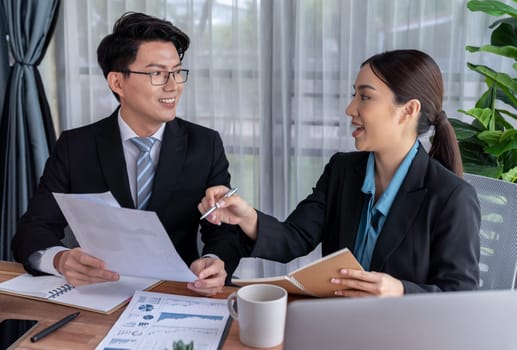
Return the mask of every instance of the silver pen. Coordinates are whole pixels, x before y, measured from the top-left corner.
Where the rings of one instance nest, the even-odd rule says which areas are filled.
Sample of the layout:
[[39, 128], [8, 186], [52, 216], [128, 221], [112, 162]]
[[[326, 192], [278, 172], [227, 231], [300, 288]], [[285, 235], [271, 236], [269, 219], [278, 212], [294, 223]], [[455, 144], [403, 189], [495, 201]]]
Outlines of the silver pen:
[[[203, 214], [200, 218], [200, 220], [202, 220], [204, 219], [219, 207], [219, 205], [217, 203], [204, 213]], [[238, 188], [239, 187], [234, 187], [236, 188], [231, 189], [227, 192], [224, 195], [221, 199], [230, 197], [231, 196], [237, 192]]]

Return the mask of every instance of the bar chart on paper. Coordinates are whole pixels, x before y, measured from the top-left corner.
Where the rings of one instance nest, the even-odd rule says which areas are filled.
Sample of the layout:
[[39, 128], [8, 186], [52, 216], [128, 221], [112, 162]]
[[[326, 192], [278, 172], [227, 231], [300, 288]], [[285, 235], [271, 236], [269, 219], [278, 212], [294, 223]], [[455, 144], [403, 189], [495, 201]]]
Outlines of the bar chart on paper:
[[173, 342], [193, 343], [196, 350], [208, 350], [217, 349], [222, 341], [229, 323], [229, 315], [226, 304], [226, 300], [198, 297], [192, 297], [150, 292], [142, 292], [138, 291], [112, 328], [96, 349], [105, 350], [121, 348], [130, 349], [162, 350], [167, 349], [172, 350]]

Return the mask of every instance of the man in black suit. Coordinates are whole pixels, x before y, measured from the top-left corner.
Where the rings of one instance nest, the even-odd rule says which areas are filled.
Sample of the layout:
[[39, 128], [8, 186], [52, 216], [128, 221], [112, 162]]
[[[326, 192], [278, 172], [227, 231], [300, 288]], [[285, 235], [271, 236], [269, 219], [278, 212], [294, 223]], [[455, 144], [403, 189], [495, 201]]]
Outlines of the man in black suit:
[[[46, 164], [39, 186], [20, 222], [12, 243], [15, 259], [23, 263], [27, 271], [33, 274], [62, 274], [73, 286], [119, 279], [117, 272], [106, 270], [103, 261], [86, 253], [79, 248], [67, 249], [62, 243], [66, 221], [51, 193], [95, 193], [111, 191], [122, 207], [151, 210], [156, 212], [180, 255], [198, 277], [194, 283], [189, 283], [189, 288], [205, 295], [215, 294], [221, 289], [228, 274], [232, 273], [243, 254], [238, 231], [230, 225], [218, 227], [205, 221], [201, 222], [201, 232], [204, 243], [203, 258], [199, 257], [197, 246], [197, 232], [199, 224], [199, 214], [196, 207], [206, 188], [216, 185], [231, 186], [228, 165], [219, 133], [176, 117], [176, 108], [188, 75], [188, 70], [182, 68], [182, 58], [189, 45], [189, 37], [170, 22], [139, 13], [125, 13], [114, 25], [113, 32], [103, 39], [97, 50], [98, 61], [112, 91], [121, 104], [111, 116], [92, 124], [63, 132]], [[147, 198], [140, 198], [144, 184], [140, 184], [139, 162], [140, 150], [134, 138], [151, 141], [149, 167], [155, 170], [149, 173]]]

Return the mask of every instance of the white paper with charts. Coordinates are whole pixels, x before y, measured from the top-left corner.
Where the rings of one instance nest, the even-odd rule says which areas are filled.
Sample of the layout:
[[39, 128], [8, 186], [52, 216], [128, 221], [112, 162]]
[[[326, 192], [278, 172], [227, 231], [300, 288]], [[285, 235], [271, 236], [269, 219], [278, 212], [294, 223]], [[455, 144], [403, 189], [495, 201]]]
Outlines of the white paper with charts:
[[168, 235], [155, 212], [124, 208], [121, 208], [110, 192], [95, 194], [69, 194], [53, 193], [56, 200], [79, 244], [85, 252], [103, 260], [106, 264], [106, 268], [122, 275], [151, 278], [184, 282], [192, 282], [196, 280], [195, 276], [178, 254]]
[[151, 292], [137, 291], [124, 311], [105, 337], [95, 350], [123, 349], [128, 350], [173, 350], [173, 344], [181, 341], [185, 344], [193, 344], [194, 350], [214, 350], [219, 348], [223, 341], [228, 329], [230, 322], [226, 299], [218, 299], [199, 297], [193, 297]]

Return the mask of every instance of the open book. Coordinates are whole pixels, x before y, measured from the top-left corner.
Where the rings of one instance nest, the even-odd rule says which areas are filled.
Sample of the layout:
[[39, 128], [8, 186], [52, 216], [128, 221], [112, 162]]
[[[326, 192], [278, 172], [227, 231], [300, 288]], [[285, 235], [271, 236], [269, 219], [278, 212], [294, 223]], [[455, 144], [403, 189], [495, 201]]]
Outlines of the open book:
[[323, 257], [284, 276], [258, 278], [252, 279], [246, 279], [232, 278], [232, 283], [239, 286], [261, 283], [278, 285], [286, 289], [291, 294], [296, 294], [313, 296], [318, 297], [327, 297], [334, 296], [334, 291], [342, 288], [338, 285], [331, 284], [330, 280], [334, 277], [338, 278], [341, 276], [339, 270], [344, 268], [364, 270], [348, 248], [345, 248], [324, 257]]
[[11, 279], [0, 283], [0, 293], [10, 294], [50, 302], [71, 306], [96, 312], [109, 314], [119, 307], [125, 304], [133, 295], [136, 290], [142, 290], [150, 288], [160, 282], [160, 280], [126, 276], [120, 276], [120, 280], [115, 282], [106, 282], [75, 287], [68, 284], [64, 278], [57, 276], [34, 276], [27, 274], [23, 274]]

